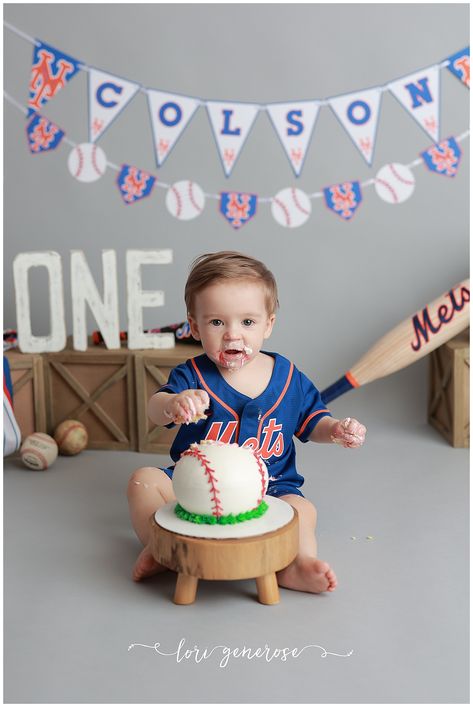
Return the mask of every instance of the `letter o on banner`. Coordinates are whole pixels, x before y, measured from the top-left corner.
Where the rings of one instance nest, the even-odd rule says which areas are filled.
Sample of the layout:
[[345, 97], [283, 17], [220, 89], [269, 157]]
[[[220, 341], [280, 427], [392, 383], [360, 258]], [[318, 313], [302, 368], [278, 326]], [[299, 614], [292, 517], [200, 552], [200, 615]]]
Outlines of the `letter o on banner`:
[[[165, 126], [170, 127], [174, 127], [181, 121], [182, 117], [182, 111], [178, 104], [173, 102], [167, 102], [161, 106], [160, 110], [158, 115], [160, 120]], [[172, 112], [174, 112], [174, 119], [171, 118]]]
[[[349, 105], [347, 109], [347, 116], [350, 121], [355, 125], [362, 125], [369, 121], [371, 114], [371, 110], [368, 104], [364, 101], [360, 100], [356, 100]], [[357, 114], [355, 117], [355, 110]]]
[[[66, 333], [64, 311], [63, 279], [61, 257], [57, 252], [30, 252], [18, 254], [15, 258], [13, 265], [17, 318], [18, 344], [21, 351], [27, 353], [55, 352], [64, 349], [66, 344]], [[46, 267], [49, 276], [48, 283], [51, 333], [46, 336], [34, 336], [32, 332], [28, 274], [31, 267]]]

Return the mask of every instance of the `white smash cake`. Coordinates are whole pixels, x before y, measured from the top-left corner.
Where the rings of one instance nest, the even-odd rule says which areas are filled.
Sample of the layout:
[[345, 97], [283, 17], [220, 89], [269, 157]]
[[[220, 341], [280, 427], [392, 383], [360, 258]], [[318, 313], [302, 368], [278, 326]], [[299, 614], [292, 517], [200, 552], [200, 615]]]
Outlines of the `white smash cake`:
[[172, 480], [174, 492], [178, 502], [174, 511], [179, 518], [195, 523], [206, 524], [234, 524], [262, 516], [269, 507], [263, 499], [268, 485], [268, 472], [265, 464], [258, 453], [248, 447], [242, 447], [235, 443], [229, 444], [217, 441], [205, 440], [198, 443], [193, 443], [181, 456], [174, 469]]

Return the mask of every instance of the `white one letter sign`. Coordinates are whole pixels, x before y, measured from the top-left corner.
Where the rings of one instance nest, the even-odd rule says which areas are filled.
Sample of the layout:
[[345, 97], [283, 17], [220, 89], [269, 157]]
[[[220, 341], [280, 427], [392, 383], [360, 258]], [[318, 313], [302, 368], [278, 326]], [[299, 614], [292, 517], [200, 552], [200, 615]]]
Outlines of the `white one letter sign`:
[[126, 253], [128, 316], [128, 349], [147, 349], [174, 348], [174, 335], [170, 333], [144, 333], [143, 328], [143, 307], [156, 307], [164, 305], [164, 292], [160, 290], [142, 291], [141, 265], [150, 265], [168, 264], [172, 262], [172, 250], [130, 250]]
[[87, 327], [86, 304], [88, 304], [96, 321], [108, 349], [120, 349], [116, 255], [115, 251], [111, 250], [102, 251], [103, 289], [104, 296], [102, 301], [82, 251], [71, 251], [71, 282], [72, 304], [73, 334], [73, 345], [75, 350], [85, 351], [87, 347]]
[[[17, 316], [18, 344], [21, 351], [27, 353], [53, 352], [62, 350], [66, 344], [66, 330], [65, 325], [62, 268], [60, 255], [55, 252], [29, 252], [16, 255], [13, 265]], [[48, 272], [50, 319], [51, 333], [46, 336], [36, 336], [32, 335], [28, 274], [31, 267], [45, 267]]]

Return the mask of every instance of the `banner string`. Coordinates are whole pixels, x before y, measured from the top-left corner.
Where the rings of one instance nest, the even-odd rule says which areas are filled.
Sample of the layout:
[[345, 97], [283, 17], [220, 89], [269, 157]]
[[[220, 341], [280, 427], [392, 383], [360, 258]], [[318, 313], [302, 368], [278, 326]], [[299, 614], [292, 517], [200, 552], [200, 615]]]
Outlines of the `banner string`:
[[[6, 101], [8, 102], [24, 114], [27, 115], [28, 111], [26, 107], [22, 105], [17, 101], [8, 93], [4, 90], [3, 94]], [[406, 165], [409, 168], [414, 168], [424, 163], [421, 158], [417, 158]], [[461, 142], [469, 137], [470, 131], [466, 130], [454, 139], [458, 142]], [[168, 189], [172, 186], [157, 179], [155, 186], [164, 189]], [[361, 187], [371, 186], [376, 182], [376, 178], [371, 178], [361, 183]], [[309, 199], [315, 199], [323, 197], [323, 192], [315, 192], [307, 195]], [[106, 165], [115, 171], [120, 172], [121, 168], [117, 165], [107, 160]], [[269, 203], [273, 201], [274, 197], [258, 197], [258, 202], [263, 203]], [[205, 197], [217, 200], [221, 200], [221, 195], [217, 194], [212, 194], [204, 192]], [[73, 148], [79, 144], [64, 136], [63, 140]]]
[[[4, 20], [4, 26], [11, 31], [27, 41], [37, 46], [40, 46], [40, 42], [18, 28]], [[430, 65], [423, 68], [440, 69], [447, 67], [450, 63], [447, 58], [439, 63]], [[373, 90], [377, 90], [382, 93], [390, 90], [392, 82], [391, 81], [379, 86], [370, 87]], [[206, 106], [211, 99], [204, 99], [186, 94], [186, 96], [195, 100], [198, 105], [202, 106]], [[147, 94], [149, 89], [139, 82], [121, 77], [139, 87], [139, 91], [144, 94]], [[323, 99], [314, 99], [313, 102], [320, 106], [325, 106], [330, 105], [331, 96]], [[251, 102], [259, 111], [266, 111], [268, 105], [272, 105], [271, 103], [259, 105]], [[80, 69], [89, 72], [91, 68], [86, 64], [79, 62], [78, 65]], [[349, 91], [351, 93], [357, 91]], [[242, 101], [237, 102], [242, 104]], [[418, 69], [420, 72], [422, 69]]]

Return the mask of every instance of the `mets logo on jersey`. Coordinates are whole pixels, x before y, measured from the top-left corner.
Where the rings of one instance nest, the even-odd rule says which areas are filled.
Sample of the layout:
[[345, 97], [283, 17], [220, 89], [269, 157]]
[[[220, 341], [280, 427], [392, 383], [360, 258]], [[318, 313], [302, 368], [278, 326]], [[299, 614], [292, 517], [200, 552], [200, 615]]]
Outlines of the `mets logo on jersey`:
[[361, 190], [359, 182], [347, 182], [327, 187], [323, 189], [326, 204], [329, 208], [340, 216], [345, 220], [350, 220], [353, 216], [355, 212], [362, 200]]
[[75, 59], [43, 43], [40, 43], [34, 48], [32, 69], [29, 87], [29, 115], [37, 111], [49, 100], [56, 95], [59, 90], [79, 71], [79, 62]]
[[[263, 459], [267, 460], [273, 457], [282, 457], [284, 450], [284, 439], [282, 429], [282, 424], [277, 424], [276, 418], [270, 418], [262, 430], [260, 440], [256, 437], [250, 437], [243, 442], [239, 442], [240, 446], [249, 447], [254, 451], [258, 451]], [[238, 421], [232, 421], [226, 423], [220, 422], [213, 422], [210, 427], [205, 439], [226, 443], [230, 443], [238, 428]]]
[[451, 137], [435, 145], [420, 154], [428, 169], [444, 176], [453, 177], [457, 175], [461, 154], [461, 149], [454, 138]]
[[26, 129], [30, 151], [35, 154], [56, 148], [62, 139], [65, 133], [56, 125], [36, 113], [28, 124]]
[[234, 192], [222, 192], [220, 202], [220, 210], [233, 228], [237, 229], [249, 221], [256, 214], [257, 200], [257, 195]]
[[129, 165], [123, 165], [117, 179], [117, 183], [124, 202], [130, 204], [150, 195], [156, 181], [154, 176], [144, 171]]

